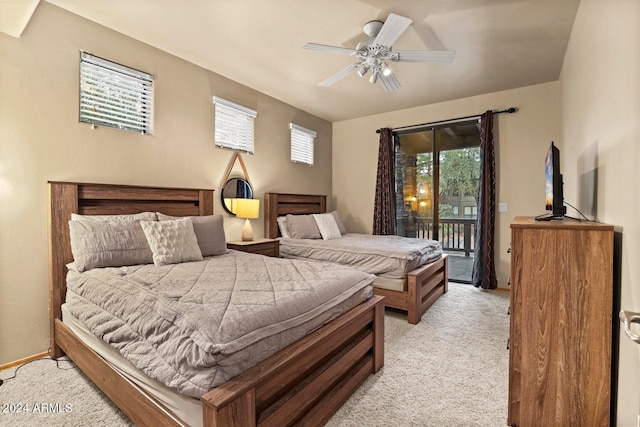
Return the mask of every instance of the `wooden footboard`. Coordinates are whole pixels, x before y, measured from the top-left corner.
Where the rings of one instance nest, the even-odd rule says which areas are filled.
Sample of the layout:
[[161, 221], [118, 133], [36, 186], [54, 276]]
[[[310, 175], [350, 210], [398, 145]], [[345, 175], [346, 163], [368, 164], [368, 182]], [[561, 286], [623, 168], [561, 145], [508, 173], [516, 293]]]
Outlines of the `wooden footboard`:
[[[287, 426], [291, 425], [322, 426], [362, 383], [370, 375], [377, 372], [384, 365], [384, 298], [375, 296], [230, 381], [210, 391], [201, 398], [203, 406], [203, 422], [205, 427], [243, 426]], [[75, 336], [73, 332], [59, 320], [55, 320], [56, 343], [99, 388], [139, 426], [186, 426], [183, 422], [152, 397], [119, 373]]]
[[384, 307], [383, 298], [375, 297], [370, 300], [258, 365], [231, 381], [216, 388], [202, 397], [205, 425], [264, 426], [284, 426], [293, 425], [316, 426], [323, 425], [371, 373], [375, 373], [382, 367], [384, 358], [383, 339]]
[[409, 324], [416, 324], [420, 322], [422, 316], [435, 301], [448, 290], [448, 255], [444, 254], [441, 258], [436, 261], [418, 268], [408, 273], [407, 282], [407, 291], [403, 292], [381, 288], [374, 288], [374, 294], [386, 297], [385, 304], [386, 306], [407, 311]]

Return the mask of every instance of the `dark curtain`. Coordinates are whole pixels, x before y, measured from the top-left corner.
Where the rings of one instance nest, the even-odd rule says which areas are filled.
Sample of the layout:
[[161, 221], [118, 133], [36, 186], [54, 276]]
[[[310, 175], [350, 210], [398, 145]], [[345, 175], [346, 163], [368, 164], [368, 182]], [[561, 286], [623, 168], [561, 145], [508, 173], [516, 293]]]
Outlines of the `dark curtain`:
[[497, 287], [497, 281], [494, 258], [495, 200], [495, 170], [496, 166], [494, 148], [493, 131], [493, 114], [490, 110], [481, 115], [480, 150], [480, 177], [478, 189], [478, 201], [474, 258], [472, 277], [473, 286], [485, 289], [493, 289]]
[[394, 151], [392, 130], [388, 128], [381, 128], [380, 135], [377, 176], [374, 205], [373, 232], [374, 235], [395, 235], [394, 194]]

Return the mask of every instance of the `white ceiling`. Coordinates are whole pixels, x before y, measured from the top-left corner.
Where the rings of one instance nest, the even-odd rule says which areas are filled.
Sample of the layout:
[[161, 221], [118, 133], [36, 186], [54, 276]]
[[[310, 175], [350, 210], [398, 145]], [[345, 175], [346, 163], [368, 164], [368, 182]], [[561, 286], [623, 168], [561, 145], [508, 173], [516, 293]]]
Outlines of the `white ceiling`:
[[14, 37], [20, 37], [22, 33], [39, 3], [39, 0], [0, 0], [0, 31]]
[[[336, 121], [557, 80], [559, 75], [579, 0], [320, 0], [47, 0], [53, 4], [182, 58], [330, 121]], [[451, 64], [394, 63], [393, 68], [402, 88], [387, 94], [379, 83], [375, 85], [353, 73], [326, 89], [316, 84], [356, 61], [352, 57], [300, 49], [305, 41], [354, 48], [357, 42], [366, 37], [362, 32], [363, 25], [373, 19], [383, 20], [391, 12], [410, 18], [414, 23], [393, 46], [395, 50], [456, 50], [456, 57]]]

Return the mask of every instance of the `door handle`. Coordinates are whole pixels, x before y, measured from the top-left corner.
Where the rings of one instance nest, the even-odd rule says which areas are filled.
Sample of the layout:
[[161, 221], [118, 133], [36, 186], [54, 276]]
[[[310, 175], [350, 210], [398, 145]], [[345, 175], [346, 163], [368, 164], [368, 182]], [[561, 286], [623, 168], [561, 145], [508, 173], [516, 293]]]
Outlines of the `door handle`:
[[640, 324], [640, 313], [623, 310], [621, 310], [619, 314], [619, 319], [623, 322], [626, 335], [633, 341], [640, 344], [640, 335], [634, 333], [631, 329], [631, 323], [635, 323]]

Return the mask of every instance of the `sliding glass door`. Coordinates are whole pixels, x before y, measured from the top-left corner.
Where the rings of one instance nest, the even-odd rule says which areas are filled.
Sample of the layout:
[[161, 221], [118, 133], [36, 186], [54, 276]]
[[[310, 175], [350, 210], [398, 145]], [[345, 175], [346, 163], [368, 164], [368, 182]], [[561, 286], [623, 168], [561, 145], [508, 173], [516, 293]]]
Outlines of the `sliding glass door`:
[[398, 133], [395, 140], [396, 224], [396, 234], [408, 237], [431, 239], [441, 241], [444, 251], [450, 254], [450, 279], [455, 281], [470, 282], [473, 262], [473, 248], [477, 210], [477, 198], [479, 177], [480, 145], [480, 136], [479, 122], [475, 120], [470, 122], [463, 122]]

